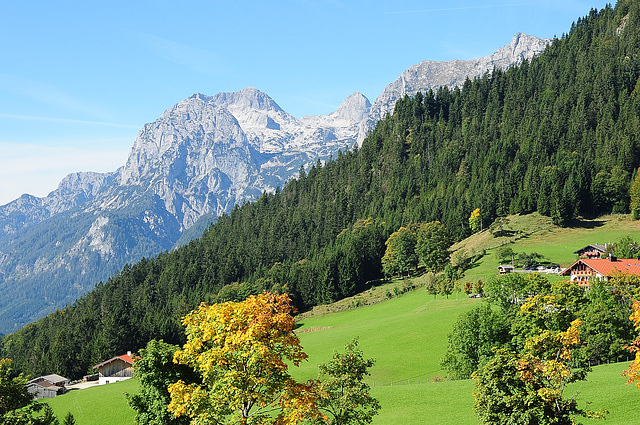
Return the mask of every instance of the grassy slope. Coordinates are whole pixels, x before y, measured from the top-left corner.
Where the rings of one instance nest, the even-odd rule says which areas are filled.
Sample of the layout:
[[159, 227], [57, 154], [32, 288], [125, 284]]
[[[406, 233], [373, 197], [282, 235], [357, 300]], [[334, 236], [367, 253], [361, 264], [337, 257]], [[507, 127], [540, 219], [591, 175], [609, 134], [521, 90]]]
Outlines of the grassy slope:
[[309, 362], [302, 365], [296, 375], [300, 378], [313, 378], [317, 373], [317, 365], [328, 361], [335, 349], [341, 349], [346, 342], [358, 336], [360, 340], [360, 346], [365, 353], [376, 358], [376, 364], [371, 377], [371, 384], [382, 385], [390, 385], [392, 381], [421, 380], [423, 382], [443, 374], [439, 365], [440, 358], [446, 349], [447, 337], [458, 315], [470, 309], [480, 301], [463, 298], [457, 301], [453, 295], [449, 301], [439, 296], [436, 301], [422, 289], [382, 303], [337, 313], [332, 313], [305, 319], [299, 331], [302, 344], [309, 356]]
[[439, 297], [436, 301], [422, 289], [414, 291], [382, 303], [339, 313], [332, 313], [305, 319], [300, 330], [300, 338], [306, 352], [310, 354], [309, 361], [294, 372], [298, 378], [313, 378], [317, 373], [317, 365], [330, 359], [332, 352], [336, 349], [340, 350], [344, 343], [356, 336], [360, 338], [360, 346], [367, 357], [374, 357], [377, 361], [367, 382], [373, 386], [372, 393], [381, 402], [382, 408], [373, 424], [418, 424], [429, 423], [458, 424], [473, 423], [471, 382], [433, 382], [445, 374], [438, 363], [446, 349], [447, 335], [458, 316], [482, 301], [463, 298], [456, 300], [454, 295], [449, 300]]
[[[428, 423], [436, 425], [479, 424], [473, 413], [473, 380], [387, 387], [376, 387], [372, 392], [384, 407], [374, 421], [375, 425], [400, 423], [407, 425]], [[585, 408], [588, 401], [592, 402], [588, 407], [593, 410], [608, 409], [606, 425], [634, 425], [638, 423], [637, 413], [640, 408], [640, 391], [635, 386], [625, 385], [625, 378], [620, 375], [629, 363], [625, 363], [597, 366], [588, 376], [587, 381], [568, 389], [567, 396], [573, 396], [578, 389], [577, 399], [581, 408]], [[604, 422], [594, 419], [583, 419], [581, 423], [594, 425]]]
[[[433, 382], [444, 373], [438, 363], [446, 348], [446, 337], [459, 314], [470, 309], [479, 301], [453, 296], [448, 300], [439, 297], [435, 301], [422, 288], [396, 298], [375, 304], [335, 313], [329, 312], [303, 317], [299, 331], [302, 343], [310, 357], [308, 362], [292, 371], [297, 379], [315, 378], [318, 364], [328, 360], [334, 350], [341, 350], [345, 342], [357, 336], [365, 355], [377, 359], [368, 383], [375, 384], [371, 392], [381, 401], [382, 409], [373, 424], [477, 424], [473, 412], [472, 381]], [[564, 266], [570, 264], [576, 256], [570, 253], [590, 243], [613, 242], [628, 234], [640, 234], [640, 223], [630, 222], [626, 216], [609, 217], [593, 222], [583, 222], [580, 228], [557, 229], [544, 217], [532, 215], [523, 217], [511, 217], [506, 228], [521, 231], [517, 236], [494, 238], [487, 232], [473, 237], [458, 245], [468, 251], [490, 249], [513, 240], [513, 251], [535, 251]], [[108, 425], [132, 424], [134, 414], [126, 405], [123, 393], [136, 391], [137, 380], [78, 391], [74, 391], [50, 401], [57, 415], [62, 418], [70, 410], [76, 418], [78, 425]], [[636, 412], [640, 410], [640, 390], [626, 385], [620, 375], [627, 363], [596, 367], [580, 390], [579, 401], [592, 400], [592, 409], [607, 408], [611, 412], [606, 423], [616, 425], [637, 423]], [[465, 276], [465, 280], [486, 279], [495, 274], [496, 258], [489, 252]], [[367, 304], [370, 299], [383, 299], [387, 290], [403, 286], [399, 281], [338, 303], [339, 309], [358, 304]], [[328, 311], [332, 309], [320, 307], [317, 311]], [[598, 423], [592, 420], [584, 423]]]
[[136, 378], [124, 381], [80, 390], [74, 390], [53, 399], [46, 400], [52, 407], [57, 417], [62, 420], [69, 411], [73, 414], [77, 425], [129, 425], [134, 423], [134, 411], [128, 407], [124, 393], [136, 393], [140, 385]]
[[593, 220], [585, 220], [575, 221], [572, 227], [562, 228], [552, 225], [550, 218], [535, 213], [524, 216], [508, 216], [503, 229], [513, 233], [509, 236], [494, 237], [489, 230], [473, 236], [455, 245], [453, 249], [461, 249], [470, 252], [481, 252], [484, 248], [488, 254], [466, 272], [466, 279], [474, 281], [480, 278], [484, 279], [495, 274], [497, 267], [499, 263], [494, 253], [499, 246], [506, 245], [512, 248], [516, 253], [523, 252], [536, 252], [544, 255], [547, 260], [553, 263], [557, 263], [562, 267], [566, 267], [572, 264], [577, 257], [573, 252], [589, 244], [601, 244], [615, 242], [625, 236], [629, 235], [635, 240], [640, 239], [640, 221], [631, 221], [629, 215], [618, 215], [606, 216]]

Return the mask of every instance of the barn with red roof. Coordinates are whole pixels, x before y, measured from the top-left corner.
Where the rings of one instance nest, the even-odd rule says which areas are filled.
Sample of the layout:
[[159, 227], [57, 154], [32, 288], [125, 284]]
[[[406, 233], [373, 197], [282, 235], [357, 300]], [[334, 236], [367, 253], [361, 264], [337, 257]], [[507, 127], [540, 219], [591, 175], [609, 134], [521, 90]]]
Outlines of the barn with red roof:
[[120, 381], [128, 379], [133, 376], [133, 360], [131, 356], [131, 352], [130, 351], [126, 354], [114, 357], [93, 367], [93, 368], [99, 376], [99, 384], [106, 384]]

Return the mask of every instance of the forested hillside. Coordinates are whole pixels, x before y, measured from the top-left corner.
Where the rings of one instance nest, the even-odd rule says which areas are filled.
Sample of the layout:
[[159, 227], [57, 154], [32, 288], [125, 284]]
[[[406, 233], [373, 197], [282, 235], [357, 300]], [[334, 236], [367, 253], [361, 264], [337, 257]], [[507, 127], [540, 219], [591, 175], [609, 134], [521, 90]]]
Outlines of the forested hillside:
[[90, 366], [116, 354], [143, 347], [152, 337], [175, 343], [184, 341], [179, 318], [202, 302], [237, 299], [266, 289], [288, 291], [298, 308], [303, 309], [351, 295], [382, 275], [380, 262], [388, 236], [402, 225], [440, 220], [455, 240], [468, 236], [470, 212], [479, 207], [487, 223], [501, 215], [538, 211], [562, 226], [577, 215], [589, 216], [629, 210], [629, 186], [640, 160], [640, 1], [619, 1], [615, 8], [595, 10], [572, 25], [568, 35], [555, 40], [543, 55], [505, 72], [497, 71], [452, 90], [445, 88], [398, 101], [393, 115], [382, 119], [360, 147], [341, 154], [335, 160], [315, 166], [274, 194], [264, 194], [258, 201], [238, 207], [211, 227], [202, 238], [174, 251], [127, 267], [76, 303], [3, 338], [1, 357], [13, 358], [15, 368], [32, 374], [57, 373], [73, 378], [86, 374]]

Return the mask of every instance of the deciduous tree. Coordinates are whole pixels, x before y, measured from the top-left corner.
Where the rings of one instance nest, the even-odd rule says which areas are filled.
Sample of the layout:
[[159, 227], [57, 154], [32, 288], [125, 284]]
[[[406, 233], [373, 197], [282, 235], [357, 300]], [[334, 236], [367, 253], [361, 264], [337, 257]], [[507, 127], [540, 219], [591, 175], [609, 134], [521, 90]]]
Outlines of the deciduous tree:
[[141, 425], [177, 425], [190, 423], [190, 418], [185, 416], [176, 417], [167, 410], [171, 399], [168, 389], [170, 385], [182, 380], [186, 382], [195, 382], [199, 380], [195, 372], [189, 366], [173, 364], [174, 353], [179, 350], [178, 346], [168, 344], [163, 341], [151, 340], [145, 348], [140, 350], [140, 357], [134, 360], [134, 371], [140, 382], [140, 391], [136, 394], [126, 394], [130, 407], [136, 411], [135, 422]]
[[189, 416], [196, 424], [228, 424], [232, 423], [255, 424], [277, 423], [290, 424], [318, 416], [312, 391], [307, 384], [298, 383], [289, 376], [288, 364], [297, 365], [307, 358], [294, 331], [295, 322], [289, 296], [266, 293], [242, 301], [210, 305], [203, 304], [184, 318], [182, 323], [186, 326], [187, 342], [174, 356], [174, 362], [192, 367], [202, 376], [202, 383], [188, 383], [182, 380], [169, 386], [171, 398], [169, 409], [176, 416]]
[[413, 231], [406, 227], [402, 227], [397, 231], [392, 233], [385, 243], [387, 247], [384, 255], [381, 259], [383, 271], [387, 276], [392, 276], [397, 274], [409, 272], [417, 267], [418, 263], [418, 258], [416, 254], [416, 235]]
[[509, 331], [509, 323], [503, 315], [493, 309], [488, 304], [484, 303], [472, 310], [460, 316], [454, 325], [452, 331], [448, 336], [448, 348], [441, 361], [441, 366], [447, 371], [450, 378], [457, 379], [468, 379], [472, 373], [491, 359], [495, 353], [493, 349], [507, 344], [510, 338]]
[[475, 233], [482, 230], [482, 217], [481, 213], [480, 208], [475, 208], [477, 209], [473, 210], [469, 218], [469, 225], [472, 232], [473, 233]]
[[355, 339], [345, 345], [345, 349], [343, 353], [334, 352], [332, 360], [319, 366], [317, 405], [325, 417], [317, 418], [319, 422], [334, 425], [363, 425], [370, 424], [380, 408], [379, 402], [370, 395], [370, 387], [364, 380], [374, 363], [374, 359], [366, 359], [358, 346], [358, 340]]
[[496, 254], [497, 257], [499, 261], [505, 263], [503, 262], [513, 263], [515, 259], [516, 254], [511, 247], [506, 246], [502, 246], [497, 249]]
[[450, 255], [449, 251], [452, 241], [448, 234], [445, 226], [440, 221], [435, 221], [423, 224], [419, 227], [417, 235], [416, 251], [419, 259], [430, 272], [436, 272], [442, 270], [449, 260]]
[[508, 424], [570, 425], [575, 424], [576, 417], [602, 418], [607, 411], [603, 410], [596, 412], [579, 408], [575, 398], [565, 398], [564, 390], [568, 384], [585, 379], [589, 368], [574, 370], [570, 367], [571, 351], [580, 341], [578, 328], [581, 324], [581, 320], [574, 320], [566, 331], [554, 332], [546, 330], [526, 341], [524, 354], [517, 354], [506, 349], [497, 350], [495, 358], [473, 375], [476, 382], [474, 393], [475, 403], [474, 408], [481, 421], [486, 424]]
[[27, 379], [23, 375], [13, 376], [13, 372], [11, 366], [12, 361], [4, 358], [0, 360], [0, 424], [5, 425], [56, 425], [59, 423], [53, 414], [51, 407], [47, 404], [32, 402], [33, 395], [28, 392], [27, 387]]
[[631, 236], [627, 235], [619, 240], [619, 241], [613, 244], [613, 251], [617, 258], [626, 259], [636, 259], [640, 254], [640, 245], [631, 238]]
[[12, 377], [11, 359], [0, 359], [0, 418], [8, 412], [25, 406], [31, 401], [33, 397], [27, 390], [27, 379], [22, 375]]

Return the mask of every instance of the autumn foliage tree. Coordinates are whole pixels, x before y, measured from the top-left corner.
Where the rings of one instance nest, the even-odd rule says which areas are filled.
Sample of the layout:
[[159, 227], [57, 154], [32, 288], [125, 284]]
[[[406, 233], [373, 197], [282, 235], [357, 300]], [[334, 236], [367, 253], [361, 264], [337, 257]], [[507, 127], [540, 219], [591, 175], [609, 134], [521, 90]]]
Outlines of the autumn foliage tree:
[[168, 409], [176, 416], [189, 416], [195, 424], [264, 424], [268, 423], [291, 424], [320, 415], [315, 408], [315, 400], [309, 385], [295, 382], [288, 373], [288, 364], [297, 365], [307, 358], [294, 331], [295, 321], [292, 315], [293, 309], [289, 296], [264, 292], [260, 295], [250, 297], [244, 301], [210, 305], [203, 304], [184, 318], [183, 323], [186, 327], [187, 343], [174, 356], [174, 363], [186, 365], [196, 370], [202, 376], [202, 383], [188, 383], [181, 380], [169, 386], [171, 401]]
[[527, 340], [524, 352], [519, 355], [506, 349], [497, 350], [495, 357], [473, 375], [476, 382], [474, 393], [475, 403], [474, 408], [477, 415], [484, 424], [508, 424], [571, 425], [576, 423], [576, 417], [603, 418], [606, 410], [595, 412], [579, 408], [575, 397], [565, 399], [565, 390], [567, 385], [573, 382], [585, 380], [588, 369], [573, 370], [570, 366], [572, 349], [580, 343], [580, 326], [582, 322], [578, 319], [573, 321], [567, 330], [558, 332], [544, 330], [538, 335]]
[[469, 218], [469, 225], [472, 233], [475, 233], [482, 230], [482, 217], [481, 213], [480, 208], [475, 208], [477, 209], [473, 210]]
[[[635, 382], [637, 387], [640, 388], [640, 335], [638, 335], [631, 345], [625, 347], [636, 356], [623, 374], [628, 379], [627, 383], [630, 384]], [[635, 331], [640, 334], [640, 301], [634, 300], [632, 308], [633, 312], [629, 318], [633, 322]]]

